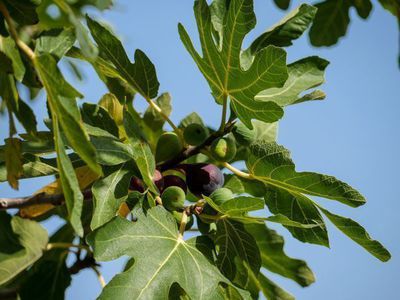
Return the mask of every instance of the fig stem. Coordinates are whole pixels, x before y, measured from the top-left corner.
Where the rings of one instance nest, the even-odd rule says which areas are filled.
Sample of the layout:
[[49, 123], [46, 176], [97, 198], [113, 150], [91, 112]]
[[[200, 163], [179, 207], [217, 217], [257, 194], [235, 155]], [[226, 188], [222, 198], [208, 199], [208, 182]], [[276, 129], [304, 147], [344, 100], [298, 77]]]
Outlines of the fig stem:
[[81, 245], [69, 243], [48, 243], [46, 249], [48, 251], [55, 249], [66, 249], [73, 248], [82, 249], [88, 251], [90, 251], [90, 249], [89, 247], [85, 245]]
[[156, 196], [155, 199], [157, 204], [162, 206], [163, 205], [162, 198], [160, 196]]
[[232, 122], [228, 122], [224, 128], [223, 132], [217, 131], [213, 132], [201, 145], [197, 146], [190, 146], [184, 149], [175, 157], [159, 165], [158, 168], [160, 171], [164, 171], [170, 169], [174, 167], [180, 163], [193, 156], [200, 153], [202, 150], [211, 145], [214, 140], [219, 138], [225, 135], [231, 131], [235, 123], [233, 120]]
[[179, 239], [183, 239], [183, 235], [185, 230], [188, 218], [186, 211], [184, 210], [182, 214], [182, 217], [179, 229]]
[[29, 46], [22, 41], [19, 37], [15, 27], [12, 19], [7, 8], [6, 7], [1, 1], [0, 4], [0, 11], [4, 18], [8, 26], [11, 35], [17, 45], [29, 58], [29, 59], [34, 60], [35, 58], [35, 54]]
[[252, 175], [248, 173], [246, 173], [236, 168], [230, 164], [226, 162], [225, 161], [222, 165], [236, 175], [243, 178], [248, 179], [254, 179]]
[[107, 285], [106, 284], [105, 280], [103, 276], [99, 270], [96, 266], [91, 266], [92, 270], [96, 273], [98, 280], [102, 288], [103, 288]]
[[227, 97], [228, 96], [224, 95], [223, 102], [222, 112], [221, 123], [218, 131], [221, 132], [223, 132], [226, 125], [226, 121], [227, 107]]
[[147, 97], [145, 97], [146, 102], [157, 112], [161, 115], [164, 120], [169, 124], [182, 140], [183, 140], [182, 132], [181, 131], [173, 122], [162, 110], [153, 100]]

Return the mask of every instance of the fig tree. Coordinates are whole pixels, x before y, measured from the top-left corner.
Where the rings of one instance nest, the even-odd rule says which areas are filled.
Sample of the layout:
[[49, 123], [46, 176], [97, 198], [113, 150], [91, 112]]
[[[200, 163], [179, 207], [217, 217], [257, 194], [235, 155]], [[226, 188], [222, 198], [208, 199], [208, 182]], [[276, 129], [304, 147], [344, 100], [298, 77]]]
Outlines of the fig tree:
[[224, 183], [224, 177], [220, 169], [216, 166], [212, 164], [200, 163], [196, 164], [188, 164], [183, 166], [186, 170], [186, 176], [187, 180], [186, 182], [190, 191], [195, 195], [199, 197], [202, 195], [208, 196], [216, 190], [222, 187]]
[[157, 162], [167, 161], [175, 156], [182, 150], [183, 146], [180, 139], [175, 132], [167, 132], [162, 134], [159, 138], [157, 142], [156, 149], [156, 153], [155, 157]]
[[202, 125], [197, 123], [193, 123], [189, 125], [184, 129], [184, 138], [186, 142], [190, 145], [197, 146], [201, 144], [206, 140], [207, 136], [207, 129]]
[[229, 136], [227, 137], [220, 138], [214, 141], [213, 142], [210, 147], [210, 150], [213, 157], [215, 159], [218, 161], [228, 162], [232, 160], [235, 156], [237, 150], [235, 141], [233, 137]]
[[174, 186], [170, 186], [164, 190], [161, 196], [164, 207], [168, 210], [172, 211], [180, 209], [182, 209], [184, 205], [184, 203], [186, 196], [184, 191], [180, 187]]
[[218, 206], [229, 200], [233, 198], [234, 196], [231, 190], [227, 188], [222, 188], [215, 190], [210, 196], [210, 197]]

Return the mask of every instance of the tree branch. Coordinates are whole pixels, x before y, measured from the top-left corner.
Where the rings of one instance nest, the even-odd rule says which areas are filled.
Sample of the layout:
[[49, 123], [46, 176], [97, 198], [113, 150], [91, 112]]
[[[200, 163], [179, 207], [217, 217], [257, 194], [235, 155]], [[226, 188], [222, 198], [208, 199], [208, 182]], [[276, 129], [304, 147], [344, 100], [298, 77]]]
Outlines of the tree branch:
[[235, 123], [236, 122], [228, 122], [222, 131], [216, 131], [209, 136], [201, 145], [197, 146], [190, 146], [183, 150], [182, 152], [172, 159], [165, 162], [160, 165], [159, 166], [160, 171], [164, 171], [176, 166], [180, 163], [193, 156], [200, 153], [201, 151], [202, 150], [211, 145], [214, 140], [225, 135], [231, 131]]
[[12, 19], [7, 8], [6, 7], [1, 1], [0, 4], [0, 12], [3, 15], [6, 22], [8, 26], [9, 31], [12, 37], [19, 48], [32, 60], [35, 58], [35, 54], [30, 47], [26, 44], [20, 39], [16, 30]]
[[98, 267], [99, 265], [95, 260], [92, 255], [88, 255], [83, 259], [77, 259], [75, 262], [68, 270], [71, 275], [77, 274], [78, 273], [82, 270], [87, 268]]
[[[21, 208], [39, 204], [51, 204], [55, 206], [63, 205], [65, 201], [63, 194], [51, 194], [51, 195], [44, 193], [39, 193], [31, 196], [15, 198], [0, 198], [0, 211], [15, 208]], [[92, 193], [90, 189], [87, 189], [82, 192], [85, 200], [92, 199]]]

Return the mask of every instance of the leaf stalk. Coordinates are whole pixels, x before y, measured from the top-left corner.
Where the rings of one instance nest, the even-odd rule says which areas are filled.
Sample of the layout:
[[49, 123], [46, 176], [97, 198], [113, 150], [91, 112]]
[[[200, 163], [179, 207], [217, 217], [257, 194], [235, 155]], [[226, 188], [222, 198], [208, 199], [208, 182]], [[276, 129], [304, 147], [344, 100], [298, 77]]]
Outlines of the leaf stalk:
[[7, 8], [6, 7], [1, 1], [0, 3], [0, 11], [4, 17], [11, 35], [17, 45], [29, 58], [29, 59], [34, 60], [35, 56], [35, 54], [29, 46], [19, 38], [18, 34], [15, 27], [12, 19]]

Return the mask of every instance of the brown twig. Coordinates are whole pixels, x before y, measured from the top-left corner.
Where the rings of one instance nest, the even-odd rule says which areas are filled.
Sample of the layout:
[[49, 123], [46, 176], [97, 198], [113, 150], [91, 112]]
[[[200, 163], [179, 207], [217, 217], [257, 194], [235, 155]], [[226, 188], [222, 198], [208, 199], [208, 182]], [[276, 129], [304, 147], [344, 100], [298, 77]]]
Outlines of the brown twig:
[[99, 265], [95, 260], [92, 255], [87, 255], [83, 258], [85, 259], [77, 259], [73, 265], [68, 269], [69, 273], [72, 275], [79, 273], [81, 270], [94, 267], [98, 267]]
[[0, 299], [3, 300], [13, 300], [17, 298], [18, 294], [18, 290], [15, 288], [5, 288], [0, 290]]
[[174, 167], [178, 165], [178, 164], [195, 155], [198, 154], [204, 149], [212, 144], [212, 142], [218, 138], [223, 136], [232, 131], [233, 125], [234, 127], [235, 122], [228, 122], [224, 128], [223, 131], [216, 131], [211, 134], [201, 145], [197, 146], [190, 146], [182, 151], [182, 152], [172, 159], [165, 162], [160, 165], [159, 166], [160, 171], [164, 171]]
[[[44, 193], [39, 193], [31, 196], [15, 198], [0, 198], [0, 211], [15, 208], [21, 208], [39, 204], [51, 204], [55, 206], [63, 205], [65, 201], [63, 194], [51, 194], [51, 195]], [[88, 189], [83, 191], [84, 200], [88, 200], [92, 198], [92, 194], [90, 189]]]

